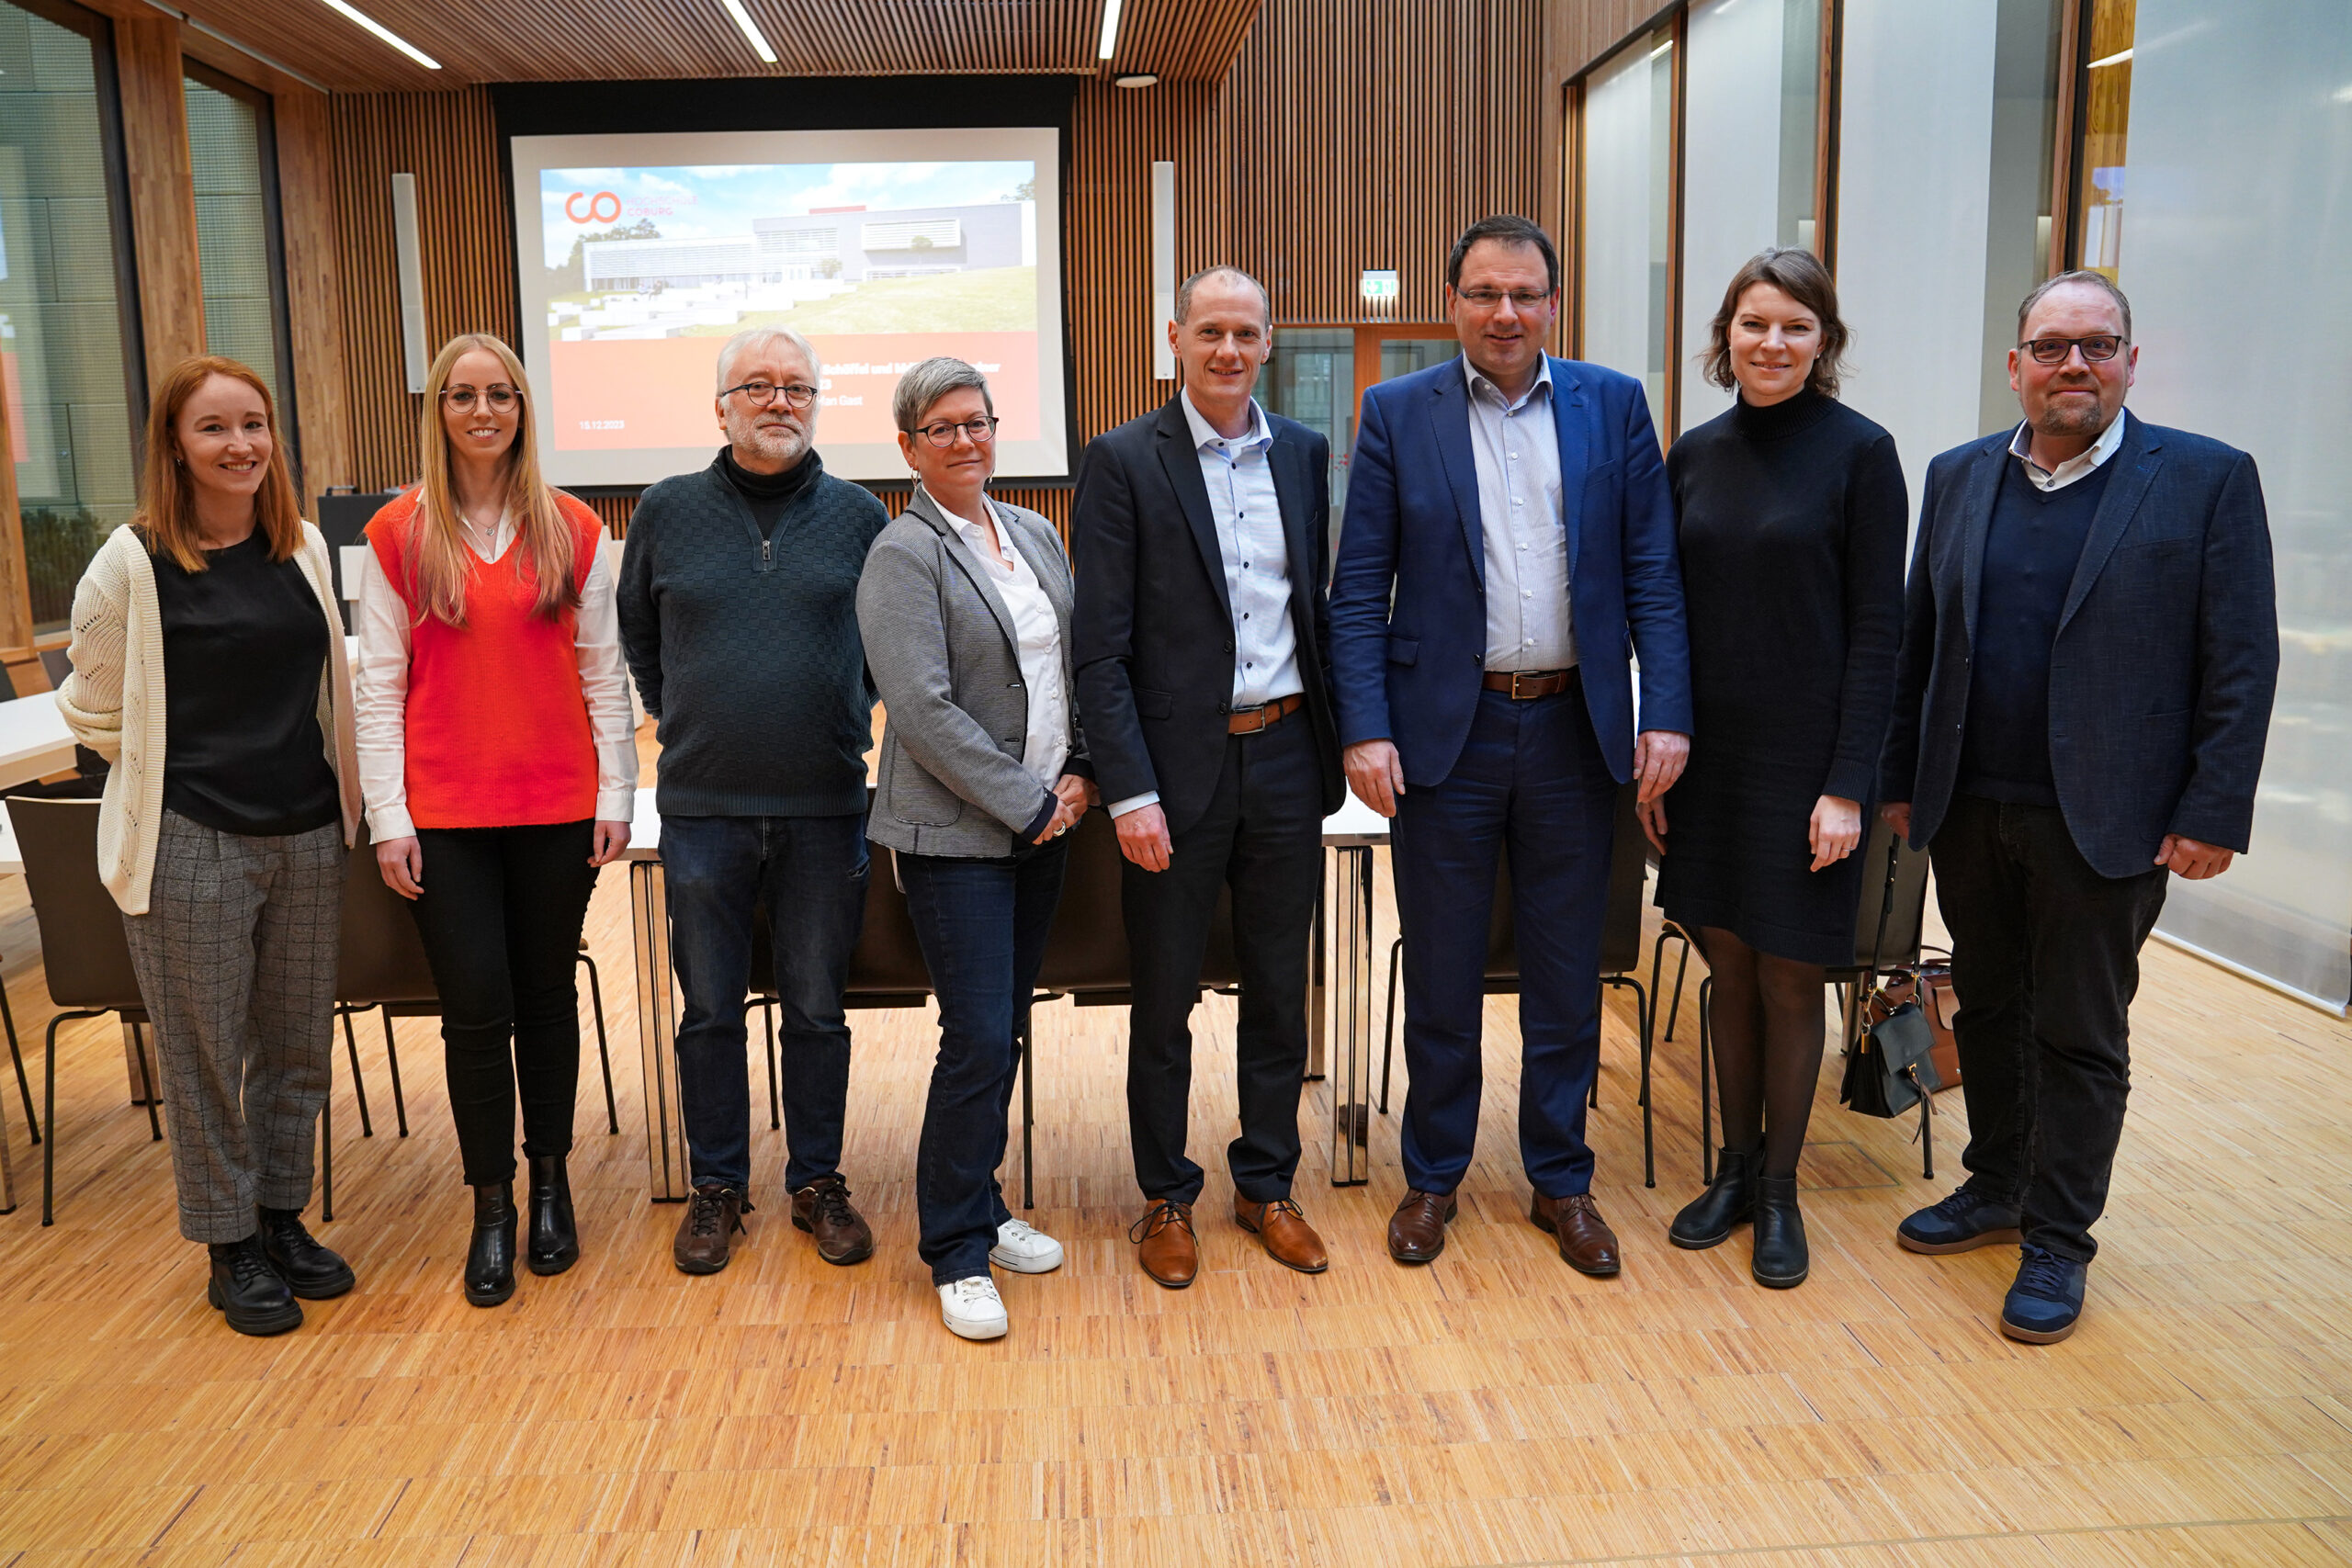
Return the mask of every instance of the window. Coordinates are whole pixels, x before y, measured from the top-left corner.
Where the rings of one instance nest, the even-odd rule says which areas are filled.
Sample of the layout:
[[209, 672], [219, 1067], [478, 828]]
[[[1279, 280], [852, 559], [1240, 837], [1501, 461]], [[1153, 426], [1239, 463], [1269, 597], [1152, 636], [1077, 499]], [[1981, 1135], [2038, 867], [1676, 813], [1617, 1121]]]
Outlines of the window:
[[128, 273], [128, 225], [110, 53], [104, 22], [81, 12], [0, 2], [0, 358], [5, 358], [7, 420], [16, 469], [33, 628], [37, 635], [64, 628], [77, 580], [106, 533], [130, 517], [135, 506], [134, 406], [138, 340]]
[[294, 443], [281, 241], [276, 209], [276, 169], [267, 97], [191, 65], [185, 85], [196, 206], [207, 351], [240, 361], [260, 374], [277, 405], [282, 439]]
[[1664, 432], [1669, 425], [1668, 406], [1674, 88], [1673, 34], [1661, 28], [1595, 68], [1585, 87], [1583, 116], [1583, 265], [1580, 281], [1580, 350], [1582, 357], [1639, 378], [1646, 386], [1651, 413]]
[[1274, 332], [1272, 355], [1261, 378], [1260, 396], [1264, 408], [1304, 423], [1326, 438], [1330, 455], [1329, 477], [1330, 537], [1335, 545], [1343, 512], [1348, 456], [1351, 450], [1356, 423], [1357, 392], [1354, 384], [1355, 332], [1349, 328], [1283, 328]]

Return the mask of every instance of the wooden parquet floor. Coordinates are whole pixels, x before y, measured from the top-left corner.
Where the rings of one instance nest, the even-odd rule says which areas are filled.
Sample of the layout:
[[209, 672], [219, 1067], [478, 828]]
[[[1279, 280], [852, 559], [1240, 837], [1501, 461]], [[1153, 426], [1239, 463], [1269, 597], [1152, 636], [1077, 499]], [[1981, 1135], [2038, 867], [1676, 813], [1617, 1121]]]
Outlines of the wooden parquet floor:
[[[1632, 1009], [1610, 1001], [1596, 1191], [1629, 1254], [1618, 1281], [1576, 1276], [1528, 1224], [1515, 1140], [1516, 1002], [1491, 1001], [1483, 1142], [1446, 1254], [1425, 1269], [1393, 1265], [1381, 1239], [1400, 1183], [1393, 1115], [1374, 1121], [1369, 1189], [1328, 1187], [1328, 1089], [1310, 1088], [1299, 1196], [1335, 1254], [1323, 1278], [1284, 1271], [1231, 1224], [1217, 1151], [1231, 1129], [1230, 1003], [1203, 1006], [1193, 1125], [1211, 1180], [1202, 1206], [1205, 1274], [1183, 1293], [1153, 1287], [1131, 1260], [1121, 1010], [1041, 1010], [1037, 1220], [1069, 1249], [1059, 1274], [1001, 1278], [1014, 1328], [987, 1347], [951, 1338], [915, 1254], [910, 1170], [934, 1029], [926, 1012], [857, 1014], [846, 1169], [881, 1244], [870, 1263], [830, 1269], [787, 1223], [780, 1136], [755, 1109], [758, 1213], [729, 1271], [690, 1280], [668, 1260], [678, 1209], [647, 1201], [623, 877], [607, 872], [590, 919], [606, 985], [623, 1134], [606, 1135], [590, 1036], [573, 1169], [587, 1257], [491, 1312], [467, 1307], [456, 1286], [469, 1222], [430, 1021], [400, 1027], [412, 1137], [395, 1137], [379, 1025], [359, 1031], [377, 1134], [362, 1140], [345, 1061], [337, 1060], [337, 1219], [317, 1228], [356, 1263], [361, 1286], [284, 1338], [240, 1339], [202, 1302], [202, 1252], [175, 1235], [167, 1157], [128, 1100], [114, 1026], [73, 1025], [62, 1041], [59, 1224], [39, 1226], [37, 1153], [10, 1109], [21, 1207], [0, 1223], [0, 1568], [42, 1564], [1222, 1564], [1361, 1568], [1627, 1562], [1793, 1565], [2302, 1563], [2352, 1559], [2351, 1029], [2156, 945], [2137, 1015], [2137, 1087], [2084, 1328], [2058, 1348], [2016, 1347], [1993, 1329], [2014, 1254], [1920, 1258], [1893, 1246], [1895, 1221], [1952, 1183], [1964, 1119], [1953, 1095], [1939, 1121], [1939, 1180], [1923, 1183], [1909, 1131], [1839, 1111], [1829, 1064], [1806, 1172], [1814, 1278], [1791, 1293], [1752, 1285], [1744, 1236], [1703, 1255], [1671, 1249], [1663, 1228], [1699, 1181], [1692, 1015], [1658, 1051], [1659, 1187], [1643, 1189]], [[0, 888], [0, 942], [29, 1055], [50, 1014], [16, 882]]]

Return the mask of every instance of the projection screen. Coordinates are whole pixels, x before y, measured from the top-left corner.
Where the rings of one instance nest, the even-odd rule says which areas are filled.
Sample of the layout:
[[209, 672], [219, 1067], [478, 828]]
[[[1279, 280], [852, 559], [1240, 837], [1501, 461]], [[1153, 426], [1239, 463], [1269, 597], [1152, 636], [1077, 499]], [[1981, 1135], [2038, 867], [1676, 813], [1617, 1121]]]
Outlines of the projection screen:
[[822, 362], [816, 443], [830, 471], [857, 480], [905, 478], [889, 405], [899, 375], [934, 354], [966, 358], [987, 374], [1000, 423], [997, 471], [1005, 477], [1061, 477], [1069, 471], [1060, 295], [1059, 134], [1055, 128], [514, 136], [510, 144], [524, 344], [548, 479], [565, 486], [639, 485], [706, 465], [723, 439], [713, 407], [718, 347], [743, 326], [789, 325], [809, 337]]

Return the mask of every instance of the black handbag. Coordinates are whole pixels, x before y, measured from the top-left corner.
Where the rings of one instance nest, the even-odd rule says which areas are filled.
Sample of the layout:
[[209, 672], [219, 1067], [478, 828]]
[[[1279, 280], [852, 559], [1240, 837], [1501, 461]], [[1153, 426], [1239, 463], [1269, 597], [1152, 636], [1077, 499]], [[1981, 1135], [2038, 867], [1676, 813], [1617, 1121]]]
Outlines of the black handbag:
[[1886, 886], [1861, 1014], [1867, 1023], [1847, 1057], [1840, 1090], [1840, 1102], [1859, 1113], [1885, 1119], [1904, 1114], [1943, 1087], [1933, 1062], [1935, 1032], [1916, 999], [1893, 1000], [1880, 978], [1883, 942], [1895, 893], [1900, 843], [1892, 840], [1888, 847]]

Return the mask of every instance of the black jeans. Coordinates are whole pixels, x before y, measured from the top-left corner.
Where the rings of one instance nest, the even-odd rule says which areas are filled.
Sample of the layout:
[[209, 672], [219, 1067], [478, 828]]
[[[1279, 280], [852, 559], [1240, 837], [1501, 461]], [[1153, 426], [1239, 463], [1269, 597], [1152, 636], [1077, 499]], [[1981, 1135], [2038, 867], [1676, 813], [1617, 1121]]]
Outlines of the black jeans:
[[593, 848], [593, 820], [555, 825], [419, 830], [424, 893], [412, 906], [441, 999], [447, 1085], [467, 1182], [479, 1187], [511, 1180], [516, 1171], [513, 1135], [519, 1091], [526, 1157], [564, 1156], [571, 1148], [580, 1050], [576, 964], [586, 907], [598, 873], [587, 863]]
[[1220, 892], [1229, 885], [1241, 991], [1236, 1032], [1236, 1074], [1241, 1134], [1227, 1147], [1228, 1168], [1238, 1193], [1260, 1203], [1287, 1198], [1302, 1150], [1296, 1117], [1306, 1060], [1306, 994], [1311, 923], [1321, 879], [1320, 776], [1312, 730], [1302, 713], [1257, 733], [1228, 737], [1219, 782], [1203, 818], [1172, 837], [1170, 869], [1155, 874], [1123, 861], [1123, 912], [1130, 944], [1133, 993], [1127, 1083], [1131, 1140], [1138, 1184], [1147, 1198], [1194, 1202], [1204, 1185], [1204, 1170], [1186, 1155], [1193, 1040], [1188, 1022], [1198, 995], [1202, 964]]
[[1955, 1027], [1972, 1136], [1962, 1157], [1971, 1191], [2021, 1210], [2024, 1242], [2086, 1264], [2098, 1250], [2089, 1230], [2103, 1212], [2129, 1092], [2128, 1012], [2139, 981], [2138, 953], [2162, 909], [2168, 873], [2160, 868], [2117, 880], [2100, 875], [2083, 859], [2058, 808], [1992, 801], [1958, 795], [1929, 847], [1941, 912], [1953, 938], [1953, 982], [1961, 1007]]
[[843, 1003], [850, 962], [862, 926], [870, 868], [865, 818], [860, 814], [828, 817], [664, 817], [662, 845], [673, 964], [684, 998], [675, 1044], [692, 1181], [749, 1192], [751, 1128], [745, 1019], [755, 909], [764, 906], [772, 936], [770, 954], [780, 1003], [781, 1096], [787, 1153], [786, 1188], [794, 1192], [839, 1171], [852, 1042]]
[[962, 859], [901, 854], [895, 857], [910, 915], [939, 1002], [941, 1040], [930, 1083], [916, 1162], [921, 1256], [938, 1285], [988, 1272], [998, 1225], [1010, 1217], [996, 1173], [1004, 1157], [1020, 1038], [1027, 1029], [1033, 990], [1059, 900], [1067, 859], [1067, 840], [1001, 859]]

